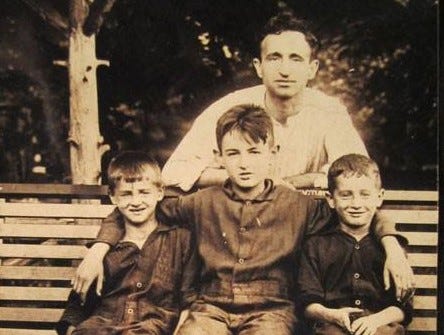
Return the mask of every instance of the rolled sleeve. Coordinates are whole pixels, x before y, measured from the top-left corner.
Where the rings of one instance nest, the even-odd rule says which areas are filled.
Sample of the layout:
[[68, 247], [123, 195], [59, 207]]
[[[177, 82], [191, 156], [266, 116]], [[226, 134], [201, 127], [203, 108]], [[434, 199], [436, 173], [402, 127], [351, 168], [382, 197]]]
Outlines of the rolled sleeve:
[[120, 211], [116, 208], [109, 216], [102, 221], [100, 229], [96, 239], [92, 242], [88, 244], [89, 246], [95, 243], [101, 242], [102, 243], [106, 243], [111, 246], [115, 246], [122, 238], [125, 232], [123, 220]]

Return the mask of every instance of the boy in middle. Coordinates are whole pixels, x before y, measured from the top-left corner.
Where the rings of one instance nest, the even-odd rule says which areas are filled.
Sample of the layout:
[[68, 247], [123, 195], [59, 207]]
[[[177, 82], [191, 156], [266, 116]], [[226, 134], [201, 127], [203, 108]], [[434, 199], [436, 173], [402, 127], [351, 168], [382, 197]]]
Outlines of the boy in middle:
[[[300, 247], [305, 236], [319, 231], [326, 225], [330, 217], [330, 210], [325, 202], [319, 202], [281, 185], [275, 185], [269, 177], [270, 164], [277, 149], [274, 144], [272, 120], [262, 108], [250, 105], [239, 105], [229, 110], [218, 120], [216, 134], [218, 149], [218, 158], [230, 176], [223, 186], [210, 187], [189, 195], [163, 201], [160, 209], [165, 218], [191, 223], [195, 232], [198, 250], [202, 263], [198, 300], [191, 305], [189, 314], [179, 331], [179, 335], [221, 334], [225, 335], [272, 334], [289, 335], [293, 333], [296, 321], [294, 306], [296, 277]], [[123, 232], [112, 218], [103, 222], [97, 241], [112, 245], [119, 239]], [[375, 231], [378, 237], [395, 233], [394, 226], [378, 220]], [[88, 266], [100, 266], [97, 262], [101, 255], [96, 248], [90, 251], [92, 262]], [[386, 238], [396, 242], [394, 237]]]

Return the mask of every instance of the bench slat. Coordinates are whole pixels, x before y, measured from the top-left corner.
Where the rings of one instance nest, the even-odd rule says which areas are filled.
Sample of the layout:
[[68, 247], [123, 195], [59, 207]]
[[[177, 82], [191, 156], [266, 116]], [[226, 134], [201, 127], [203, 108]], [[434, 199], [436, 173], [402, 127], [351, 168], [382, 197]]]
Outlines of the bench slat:
[[414, 296], [413, 299], [414, 308], [417, 310], [436, 310], [437, 308], [437, 300], [436, 296]]
[[75, 275], [76, 268], [70, 267], [63, 267], [41, 266], [43, 267], [35, 266], [0, 266], [0, 279], [22, 279], [45, 280], [69, 280]]
[[57, 335], [56, 331], [54, 330], [31, 329], [25, 329], [5, 328], [0, 328], [0, 335]]
[[0, 203], [0, 210], [1, 216], [8, 217], [8, 216], [21, 217], [58, 217], [81, 218], [104, 218], [109, 214], [110, 214], [115, 207], [114, 205], [88, 204], [66, 204], [32, 203]]
[[396, 200], [401, 201], [417, 201], [438, 202], [438, 191], [419, 191], [413, 190], [415, 191], [395, 190], [386, 190], [384, 194], [384, 200], [388, 201], [392, 201]]
[[381, 209], [381, 212], [389, 217], [397, 223], [425, 224], [436, 223], [438, 222], [438, 210], [413, 210], [385, 209]]
[[40, 301], [66, 301], [68, 297], [71, 290], [70, 288], [48, 287], [31, 287], [9, 286], [0, 286], [0, 298], [3, 300], [17, 300]]
[[100, 227], [91, 225], [60, 225], [16, 224], [4, 224], [0, 226], [0, 237], [30, 237], [53, 238], [62, 238], [85, 239], [91, 239], [95, 238]]
[[412, 267], [437, 267], [437, 255], [433, 254], [409, 253], [408, 256], [409, 263], [410, 263]]
[[435, 275], [415, 275], [416, 287], [417, 288], [437, 289], [437, 276]]
[[58, 245], [38, 245], [16, 244], [0, 244], [0, 254], [2, 257], [21, 258], [37, 258], [60, 259], [79, 259], [83, 258], [86, 252], [86, 246]]
[[408, 329], [411, 331], [437, 331], [437, 318], [429, 317], [414, 317], [411, 323], [409, 324]]
[[62, 315], [64, 309], [48, 308], [34, 308], [12, 307], [0, 307], [0, 321], [8, 321], [31, 322], [57, 322]]
[[437, 246], [438, 244], [438, 233], [436, 232], [400, 232], [400, 234], [407, 238], [410, 246]]

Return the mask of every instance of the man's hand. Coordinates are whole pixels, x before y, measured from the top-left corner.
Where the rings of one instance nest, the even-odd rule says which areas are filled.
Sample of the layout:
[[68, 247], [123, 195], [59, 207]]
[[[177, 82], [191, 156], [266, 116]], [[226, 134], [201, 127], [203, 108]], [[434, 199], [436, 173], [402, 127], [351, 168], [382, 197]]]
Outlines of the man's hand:
[[100, 296], [102, 288], [104, 276], [103, 259], [110, 247], [107, 243], [95, 243], [88, 251], [85, 257], [79, 266], [76, 272], [75, 277], [70, 281], [73, 286], [73, 290], [80, 295], [81, 300], [84, 302], [88, 291], [91, 285], [97, 277], [96, 293]]
[[363, 312], [363, 310], [358, 308], [350, 307], [343, 307], [345, 308], [333, 309], [328, 309], [328, 311], [325, 317], [330, 323], [334, 323], [341, 327], [347, 329], [351, 333], [350, 313], [356, 313]]
[[372, 335], [376, 333], [377, 329], [377, 328], [381, 326], [381, 324], [378, 319], [378, 318], [373, 315], [370, 315], [359, 318], [352, 323], [351, 328], [351, 332], [355, 335]]
[[71, 335], [75, 329], [75, 327], [71, 325], [67, 328], [66, 335]]
[[390, 274], [393, 279], [396, 289], [396, 296], [398, 300], [407, 295], [410, 294], [415, 287], [415, 280], [413, 271], [409, 264], [404, 251], [400, 246], [396, 239], [392, 236], [386, 236], [388, 237], [383, 237], [381, 241], [385, 248], [387, 256], [384, 268], [384, 284], [387, 291], [390, 287]]

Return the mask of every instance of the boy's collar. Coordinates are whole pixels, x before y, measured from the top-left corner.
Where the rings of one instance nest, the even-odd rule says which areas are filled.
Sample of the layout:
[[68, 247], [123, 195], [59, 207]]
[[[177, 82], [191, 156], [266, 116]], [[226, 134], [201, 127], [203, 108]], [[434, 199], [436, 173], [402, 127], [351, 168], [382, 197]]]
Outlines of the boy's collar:
[[223, 187], [223, 189], [226, 194], [232, 199], [238, 201], [245, 201], [249, 200], [258, 202], [267, 201], [273, 200], [275, 196], [275, 192], [272, 192], [276, 189], [275, 188], [273, 181], [270, 179], [266, 179], [265, 182], [265, 187], [262, 193], [261, 193], [256, 197], [253, 199], [245, 199], [239, 196], [235, 191], [233, 187], [232, 180], [228, 179], [224, 182]]

